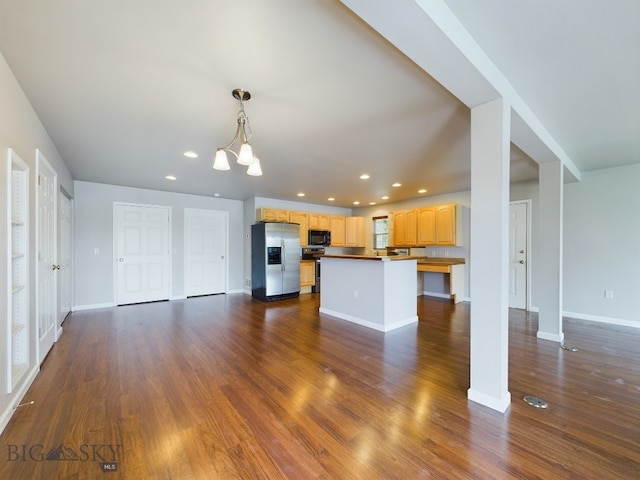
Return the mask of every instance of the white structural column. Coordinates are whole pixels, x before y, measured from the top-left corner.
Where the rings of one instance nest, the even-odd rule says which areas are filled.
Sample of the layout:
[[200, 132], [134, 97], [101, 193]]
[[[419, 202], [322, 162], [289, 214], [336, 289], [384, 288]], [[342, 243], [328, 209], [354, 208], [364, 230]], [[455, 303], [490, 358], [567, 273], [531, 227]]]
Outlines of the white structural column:
[[471, 213], [470, 280], [471, 298], [470, 387], [468, 391], [468, 399], [502, 412], [509, 407], [511, 398], [508, 388], [508, 258], [510, 127], [510, 108], [502, 97], [471, 109]]
[[539, 293], [537, 301], [539, 308], [539, 321], [537, 337], [562, 343], [564, 339], [562, 328], [562, 236], [563, 187], [564, 183], [563, 174], [563, 165], [558, 161], [539, 164], [539, 240], [540, 276], [542, 280], [541, 284], [536, 286]]

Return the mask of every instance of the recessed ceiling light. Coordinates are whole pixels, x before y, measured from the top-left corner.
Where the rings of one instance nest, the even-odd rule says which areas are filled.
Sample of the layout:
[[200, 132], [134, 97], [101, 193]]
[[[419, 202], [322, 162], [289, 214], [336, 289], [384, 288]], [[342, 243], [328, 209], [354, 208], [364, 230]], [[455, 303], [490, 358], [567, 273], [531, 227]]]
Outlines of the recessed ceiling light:
[[389, 198], [390, 197], [386, 195], [381, 198], [384, 200], [388, 200]]
[[423, 189], [425, 188], [418, 190], [418, 193], [422, 194], [427, 193], [427, 189]]
[[335, 202], [335, 198], [333, 197], [329, 197], [328, 200], [329, 201], [333, 202], [334, 200]]
[[392, 187], [396, 187], [396, 188], [401, 186], [402, 184], [398, 182], [397, 182], [393, 184], [392, 183]]
[[354, 205], [358, 205], [361, 203], [358, 201], [354, 201], [353, 203]]
[[305, 193], [301, 192], [300, 192], [296, 195], [299, 197], [304, 197], [305, 195]]
[[214, 193], [214, 197], [220, 197], [220, 194], [218, 193]]
[[370, 175], [368, 174], [363, 174], [358, 178], [365, 180], [365, 179], [369, 179], [370, 177]]
[[184, 156], [190, 158], [198, 158], [198, 154], [196, 152], [192, 151], [186, 151], [185, 153], [184, 151]]
[[165, 179], [174, 181], [174, 180], [178, 179], [173, 175], [168, 175], [164, 177], [166, 178]]
[[376, 202], [369, 202], [369, 205], [376, 205]]

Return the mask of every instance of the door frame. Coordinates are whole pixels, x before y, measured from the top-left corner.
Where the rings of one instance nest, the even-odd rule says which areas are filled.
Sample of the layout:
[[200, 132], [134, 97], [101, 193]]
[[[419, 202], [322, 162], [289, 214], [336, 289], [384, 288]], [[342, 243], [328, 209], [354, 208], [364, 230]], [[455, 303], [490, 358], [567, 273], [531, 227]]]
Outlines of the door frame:
[[525, 311], [531, 311], [531, 278], [533, 266], [531, 260], [532, 257], [531, 252], [531, 235], [532, 227], [531, 229], [532, 215], [532, 199], [525, 199], [523, 200], [515, 200], [509, 202], [509, 206], [516, 204], [524, 204], [526, 207], [526, 214], [525, 223], [526, 231], [525, 236], [526, 242], [525, 257], [526, 271], [525, 280], [526, 284], [525, 289], [525, 293], [526, 297], [525, 302]]
[[[69, 227], [70, 229], [68, 241], [68, 246], [70, 253], [68, 278], [69, 288], [68, 296], [69, 306], [69, 311], [62, 318], [62, 297], [63, 293], [62, 278], [59, 278], [58, 289], [58, 331], [56, 335], [56, 339], [60, 338], [63, 330], [62, 325], [68, 314], [73, 311], [74, 299], [73, 285], [74, 259], [74, 241], [73, 237], [74, 217], [74, 205], [72, 196], [60, 185], [58, 196], [58, 262], [61, 262], [61, 251], [63, 247], [62, 227], [61, 223], [62, 219], [61, 210], [60, 206], [63, 199], [67, 199], [69, 203], [70, 214]], [[61, 268], [60, 273], [63, 273]]]
[[116, 210], [117, 206], [162, 208], [167, 210], [168, 216], [167, 246], [168, 250], [168, 300], [172, 300], [173, 284], [173, 247], [172, 243], [173, 233], [173, 226], [172, 207], [167, 205], [144, 204], [128, 202], [122, 202], [114, 201], [113, 205], [112, 221], [113, 239], [113, 305], [118, 306], [118, 235]]
[[51, 240], [53, 243], [52, 249], [53, 255], [53, 265], [57, 264], [58, 250], [57, 240], [58, 230], [58, 191], [59, 187], [57, 171], [53, 167], [48, 161], [40, 150], [36, 148], [35, 195], [35, 233], [34, 237], [35, 243], [34, 255], [35, 273], [35, 307], [36, 329], [37, 344], [36, 353], [38, 363], [40, 366], [57, 340], [58, 308], [58, 275], [52, 274], [52, 287], [54, 291], [50, 293], [54, 303], [54, 313], [55, 319], [51, 334], [53, 337], [51, 345], [47, 351], [43, 353], [41, 348], [42, 344], [42, 340], [47, 334], [42, 335], [40, 328], [41, 303], [40, 272], [41, 267], [39, 258], [40, 252], [40, 179], [41, 171], [43, 167], [49, 170], [53, 175], [53, 205], [52, 212], [54, 216], [52, 224], [54, 231]]

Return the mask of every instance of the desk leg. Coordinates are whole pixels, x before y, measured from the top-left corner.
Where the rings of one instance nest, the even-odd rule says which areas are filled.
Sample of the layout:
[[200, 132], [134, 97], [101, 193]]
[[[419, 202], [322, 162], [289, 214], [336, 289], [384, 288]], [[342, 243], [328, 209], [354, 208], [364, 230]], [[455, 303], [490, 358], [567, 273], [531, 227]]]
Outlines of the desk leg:
[[465, 296], [465, 292], [464, 265], [460, 264], [456, 265], [451, 265], [450, 280], [450, 294], [455, 303], [459, 303], [463, 301], [466, 295]]

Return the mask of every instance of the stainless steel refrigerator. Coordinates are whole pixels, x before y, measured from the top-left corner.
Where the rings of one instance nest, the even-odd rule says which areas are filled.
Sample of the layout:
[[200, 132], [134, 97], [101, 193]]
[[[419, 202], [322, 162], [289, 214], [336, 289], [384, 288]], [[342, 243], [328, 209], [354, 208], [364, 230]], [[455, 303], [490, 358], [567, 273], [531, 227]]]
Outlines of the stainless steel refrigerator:
[[261, 300], [268, 301], [297, 297], [300, 291], [300, 254], [299, 223], [262, 222], [252, 225], [252, 296]]

